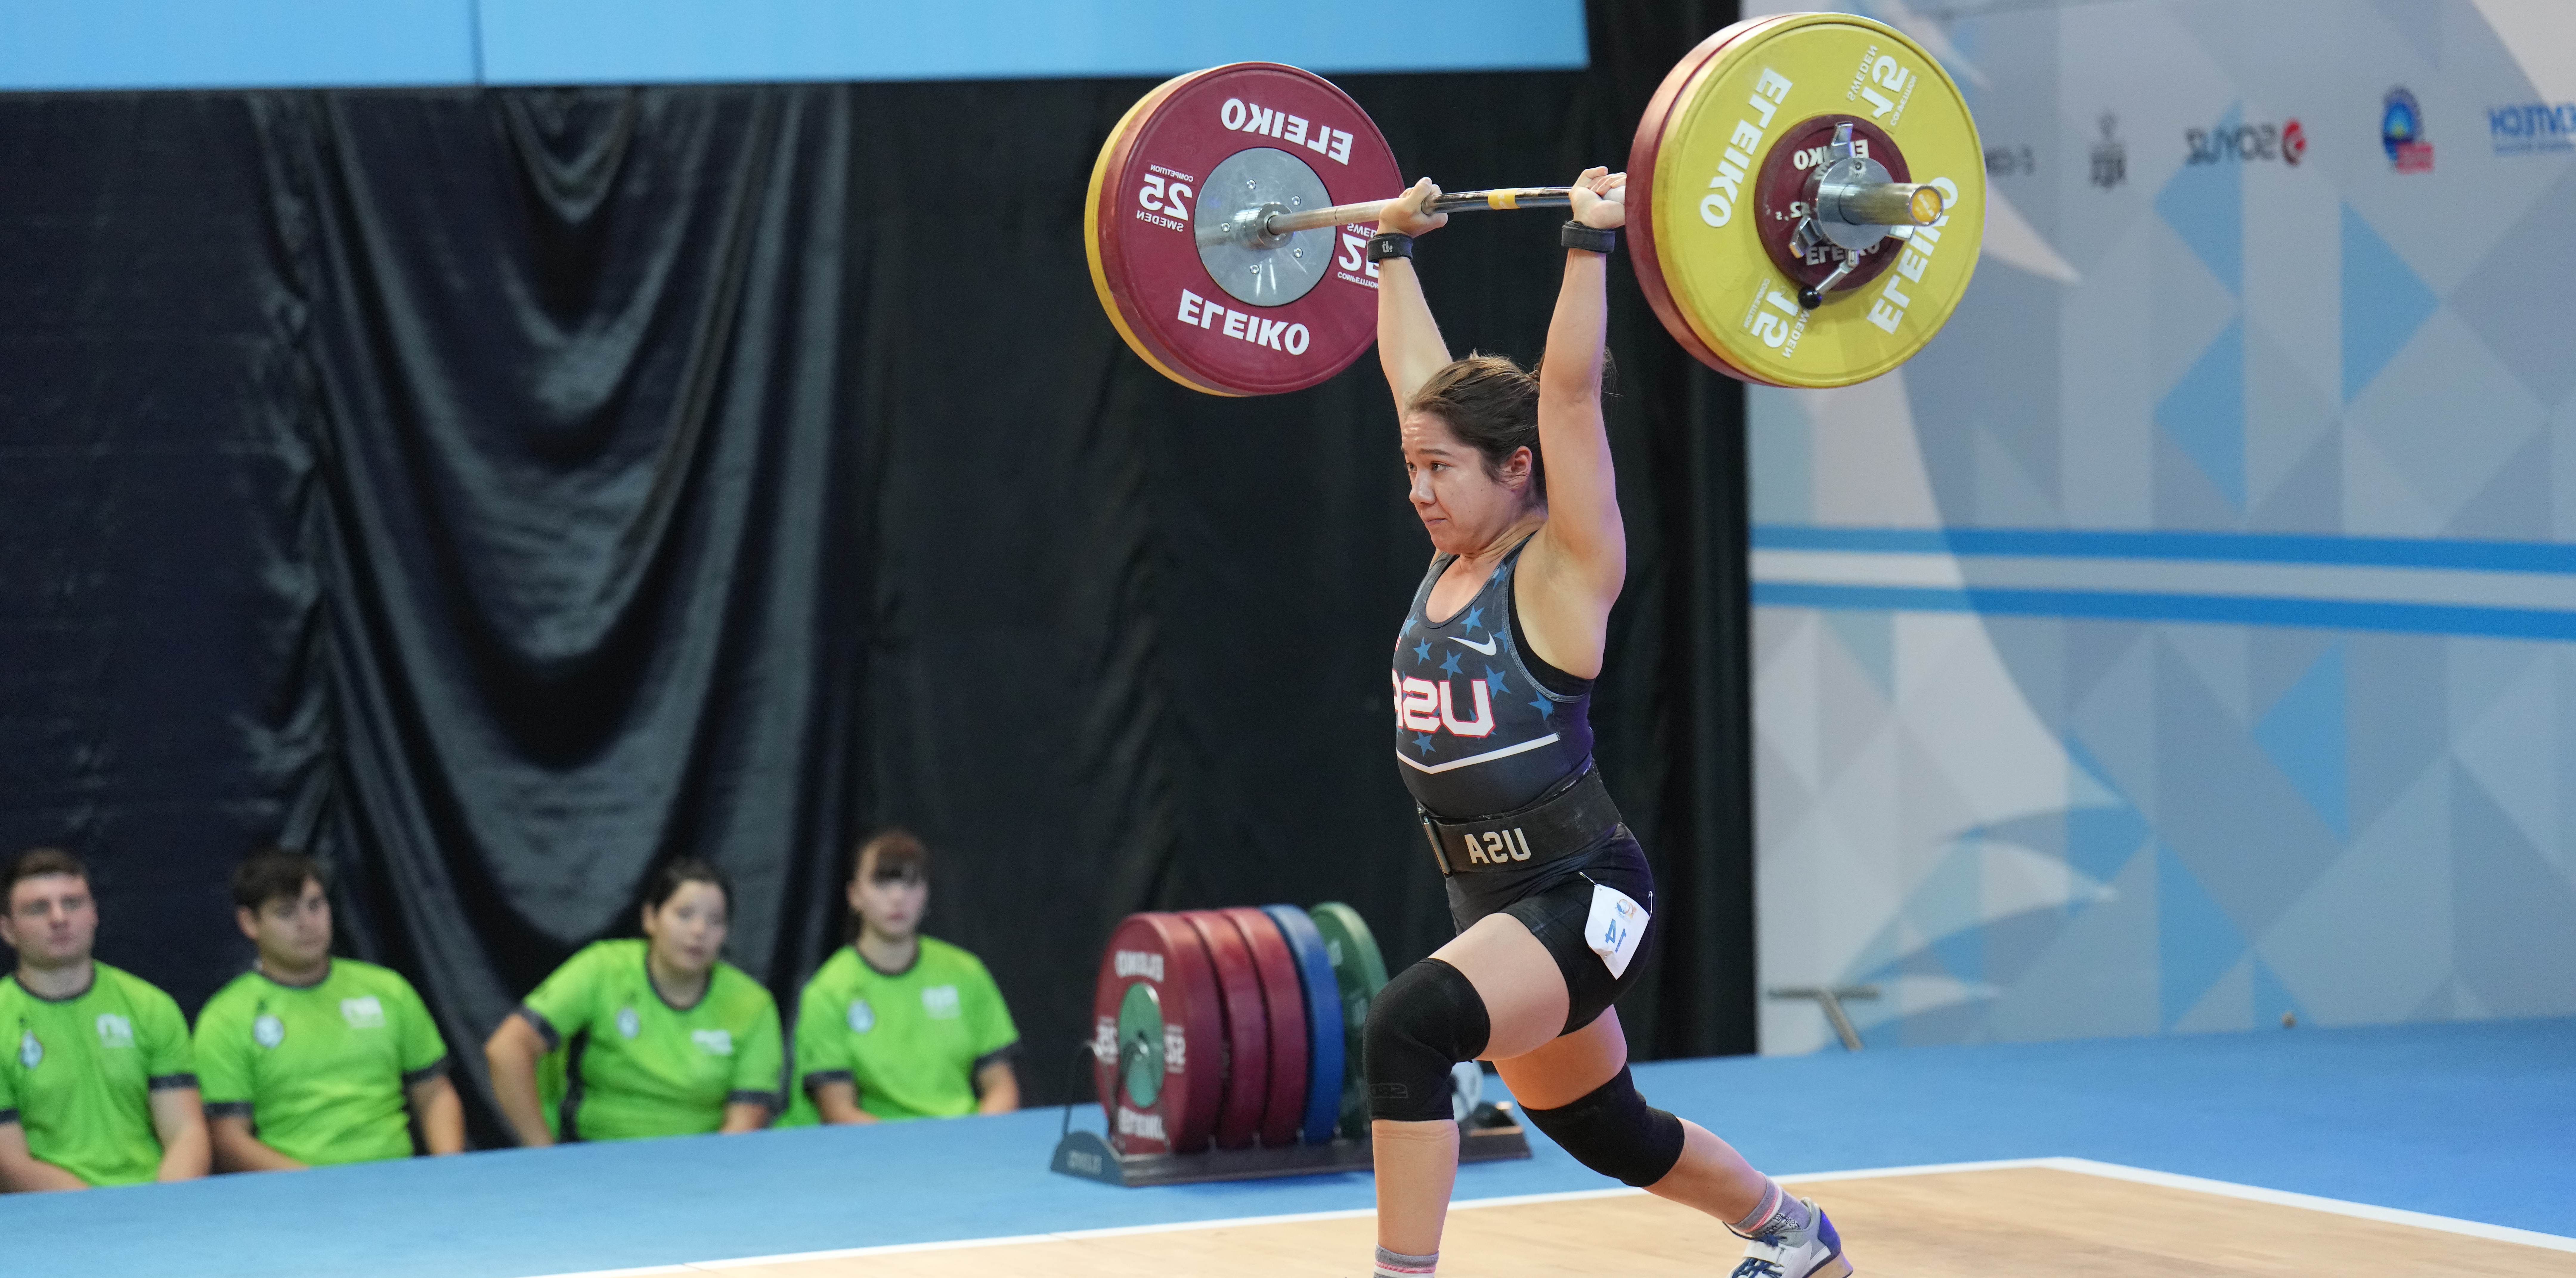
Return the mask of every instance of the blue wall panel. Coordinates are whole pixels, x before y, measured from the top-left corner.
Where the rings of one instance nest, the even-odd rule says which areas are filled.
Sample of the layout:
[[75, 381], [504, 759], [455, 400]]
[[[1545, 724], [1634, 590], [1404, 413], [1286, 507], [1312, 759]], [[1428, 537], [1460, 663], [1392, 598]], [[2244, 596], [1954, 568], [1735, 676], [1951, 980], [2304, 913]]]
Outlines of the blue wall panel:
[[24, 90], [122, 88], [435, 85], [472, 83], [477, 77], [475, 14], [468, 0], [10, 0], [0, 6], [0, 88]]
[[[2537, 144], [2575, 114], [2565, 56], [2576, 6], [2316, 0], [2095, 0], [1933, 7], [1862, 2], [1923, 39], [1965, 85], [1990, 151], [1982, 267], [1956, 315], [1916, 361], [1876, 381], [1825, 393], [1756, 388], [1751, 399], [1758, 885], [1764, 985], [1872, 984], [1854, 1015], [1874, 1045], [2562, 1014], [2576, 1010], [2576, 369], [2560, 300], [2576, 248], [2576, 146]], [[1765, 1050], [1806, 1051], [1832, 1042], [1815, 1005], [1777, 1000], [1763, 1014]], [[2219, 133], [2275, 140], [2254, 149], [2212, 146]]]
[[957, 79], [1161, 75], [1237, 60], [1278, 60], [1325, 72], [1575, 68], [1587, 57], [1582, 0], [1502, 0], [1408, 8], [1392, 30], [1384, 6], [1363, 0], [1312, 0], [1279, 9], [1170, 0], [950, 0], [932, 4], [847, 0], [14, 0], [0, 7], [0, 89], [60, 89]]

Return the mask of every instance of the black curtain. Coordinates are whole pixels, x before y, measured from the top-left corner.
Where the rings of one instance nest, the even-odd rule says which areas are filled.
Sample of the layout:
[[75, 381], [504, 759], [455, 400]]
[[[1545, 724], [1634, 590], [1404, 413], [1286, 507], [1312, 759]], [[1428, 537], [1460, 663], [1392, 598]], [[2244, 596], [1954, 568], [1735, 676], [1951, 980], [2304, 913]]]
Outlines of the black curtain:
[[[1060, 1100], [1101, 937], [1129, 910], [1341, 898], [1361, 907], [1398, 964], [1434, 949], [1449, 927], [1391, 760], [1381, 658], [1429, 549], [1402, 496], [1390, 409], [1371, 360], [1311, 392], [1245, 402], [1182, 391], [1126, 352], [1091, 296], [1079, 218], [1094, 151], [1145, 81], [35, 97], [0, 101], [0, 154], [48, 180], [0, 191], [0, 388], [13, 533], [3, 576], [0, 836], [67, 842], [95, 860], [109, 927], [101, 952], [198, 1003], [246, 958], [219, 894], [232, 860], [266, 839], [317, 848], [337, 867], [343, 944], [420, 982], [463, 1064], [514, 1000], [580, 943], [632, 928], [639, 885], [665, 859], [710, 856], [737, 879], [732, 956], [786, 1001], [843, 932], [838, 887], [850, 842], [889, 821], [914, 825], [934, 847], [932, 930], [985, 956], [1022, 1023], [1028, 1093]], [[1750, 1050], [1753, 992], [1740, 388], [1698, 367], [1664, 336], [1623, 269], [1614, 272], [1612, 426], [1632, 561], [1595, 710], [1605, 775], [1657, 864], [1666, 938], [1623, 1013], [1642, 1057]], [[1408, 169], [1455, 187], [1560, 181], [1588, 162], [1622, 164], [1637, 114], [1666, 67], [1727, 17], [1714, 6], [1595, 7], [1588, 72], [1347, 78]], [[1463, 216], [1422, 246], [1425, 283], [1453, 345], [1535, 356], [1555, 291], [1554, 218]]]

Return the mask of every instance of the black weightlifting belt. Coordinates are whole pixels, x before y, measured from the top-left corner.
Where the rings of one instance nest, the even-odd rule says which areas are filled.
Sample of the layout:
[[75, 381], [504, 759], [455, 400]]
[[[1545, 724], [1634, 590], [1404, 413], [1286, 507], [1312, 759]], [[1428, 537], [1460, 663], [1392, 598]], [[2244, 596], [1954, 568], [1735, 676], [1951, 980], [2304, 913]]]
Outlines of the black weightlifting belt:
[[1621, 825], [1621, 817], [1594, 767], [1588, 761], [1582, 770], [1530, 804], [1506, 814], [1464, 821], [1452, 821], [1432, 815], [1417, 804], [1417, 813], [1442, 875], [1490, 871], [1522, 870], [1594, 847]]

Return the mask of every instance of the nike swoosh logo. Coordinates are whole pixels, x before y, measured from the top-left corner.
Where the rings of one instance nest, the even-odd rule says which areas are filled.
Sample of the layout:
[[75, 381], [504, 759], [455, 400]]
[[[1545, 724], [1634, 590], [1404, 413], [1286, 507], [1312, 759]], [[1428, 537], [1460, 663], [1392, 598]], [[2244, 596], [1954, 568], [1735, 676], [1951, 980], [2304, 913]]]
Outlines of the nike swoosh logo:
[[1490, 639], [1481, 645], [1461, 637], [1449, 636], [1450, 640], [1488, 657], [1494, 656], [1498, 649], [1498, 638]]

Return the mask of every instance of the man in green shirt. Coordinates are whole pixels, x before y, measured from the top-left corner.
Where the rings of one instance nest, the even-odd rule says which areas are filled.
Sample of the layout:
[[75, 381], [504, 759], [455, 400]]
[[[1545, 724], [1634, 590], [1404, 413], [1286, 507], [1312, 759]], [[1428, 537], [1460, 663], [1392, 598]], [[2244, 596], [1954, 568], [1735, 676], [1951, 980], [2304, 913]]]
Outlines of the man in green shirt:
[[1019, 1105], [1011, 1059], [1019, 1045], [1017, 1031], [992, 976], [972, 953], [917, 932], [927, 899], [926, 850], [914, 835], [896, 828], [861, 845], [846, 896], [859, 921], [858, 938], [832, 956], [803, 989], [794, 1037], [796, 1086], [785, 1126], [1009, 1112]]
[[420, 997], [405, 979], [387, 968], [331, 955], [332, 916], [319, 865], [299, 852], [270, 848], [246, 859], [232, 880], [237, 925], [258, 947], [257, 966], [220, 989], [199, 1013], [195, 1048], [216, 1163], [226, 1171], [274, 1170], [405, 1157], [413, 1152], [411, 1121], [418, 1122], [422, 1146], [431, 1154], [459, 1153], [464, 1143], [461, 1104], [449, 1079], [446, 1047]]
[[208, 1171], [208, 1144], [184, 1017], [170, 996], [138, 978], [91, 958], [99, 918], [84, 866], [67, 852], [41, 848], [22, 854], [7, 871], [0, 937], [18, 953], [15, 973], [0, 982], [0, 1049], [9, 1052], [0, 1062], [0, 1184], [11, 1190], [79, 1189], [87, 1186], [192, 1179]]

